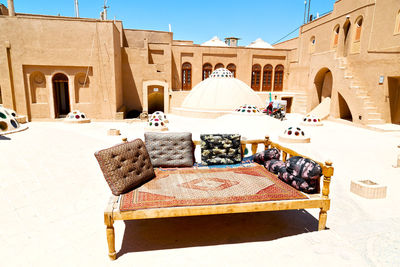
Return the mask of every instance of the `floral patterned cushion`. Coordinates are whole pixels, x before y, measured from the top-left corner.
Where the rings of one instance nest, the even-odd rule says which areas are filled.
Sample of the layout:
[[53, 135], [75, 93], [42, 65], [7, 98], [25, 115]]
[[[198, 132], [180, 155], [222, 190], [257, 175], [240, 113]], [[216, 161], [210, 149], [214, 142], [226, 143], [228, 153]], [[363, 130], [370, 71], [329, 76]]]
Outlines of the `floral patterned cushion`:
[[265, 161], [264, 167], [269, 171], [275, 174], [282, 173], [282, 172], [286, 172], [286, 163], [282, 161], [275, 159], [273, 159], [266, 162]]
[[295, 188], [301, 191], [308, 193], [316, 193], [318, 189], [318, 185], [319, 179], [322, 175], [322, 170], [321, 166], [317, 163], [309, 159], [298, 156], [289, 158], [286, 162], [285, 170], [280, 171], [278, 177]]
[[268, 149], [262, 152], [256, 153], [253, 158], [254, 160], [254, 162], [258, 163], [261, 165], [265, 165], [265, 161], [266, 162], [273, 159], [279, 160], [280, 156], [280, 152], [278, 149], [274, 148], [270, 149]]
[[204, 165], [231, 164], [241, 163], [241, 136], [238, 134], [201, 134], [200, 138], [201, 140], [201, 163]]

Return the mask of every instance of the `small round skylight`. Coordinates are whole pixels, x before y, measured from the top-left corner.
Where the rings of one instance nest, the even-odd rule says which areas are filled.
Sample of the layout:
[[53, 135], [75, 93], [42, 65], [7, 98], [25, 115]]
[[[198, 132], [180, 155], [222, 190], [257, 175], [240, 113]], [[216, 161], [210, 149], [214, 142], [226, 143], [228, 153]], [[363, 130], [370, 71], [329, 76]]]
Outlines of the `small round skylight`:
[[233, 74], [228, 70], [224, 68], [221, 68], [214, 70], [210, 76], [212, 78], [233, 78]]

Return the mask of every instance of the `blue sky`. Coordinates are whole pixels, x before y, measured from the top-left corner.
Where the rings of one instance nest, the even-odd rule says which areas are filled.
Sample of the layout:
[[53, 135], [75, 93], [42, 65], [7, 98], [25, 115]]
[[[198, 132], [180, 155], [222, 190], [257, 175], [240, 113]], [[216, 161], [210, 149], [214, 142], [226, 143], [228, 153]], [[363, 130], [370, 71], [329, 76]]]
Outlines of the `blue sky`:
[[[154, 0], [108, 0], [108, 18], [122, 20], [125, 28], [153, 30], [168, 31], [168, 24], [172, 25], [175, 40], [192, 40], [196, 43], [202, 43], [217, 35], [222, 41], [224, 37], [233, 36], [241, 38], [238, 45], [246, 45], [258, 38], [262, 39], [272, 44], [295, 29], [303, 23], [304, 9], [304, 0], [254, 0], [250, 1], [232, 0], [223, 1], [207, 0], [172, 0], [168, 1]], [[74, 16], [74, 0], [15, 0], [14, 5], [17, 13], [23, 13], [70, 16]], [[105, 0], [79, 0], [80, 17], [98, 18]], [[322, 14], [332, 10], [335, 0], [311, 0], [310, 15]], [[289, 39], [297, 36], [297, 31], [284, 39]], [[7, 5], [7, 0], [0, 0], [2, 4]]]

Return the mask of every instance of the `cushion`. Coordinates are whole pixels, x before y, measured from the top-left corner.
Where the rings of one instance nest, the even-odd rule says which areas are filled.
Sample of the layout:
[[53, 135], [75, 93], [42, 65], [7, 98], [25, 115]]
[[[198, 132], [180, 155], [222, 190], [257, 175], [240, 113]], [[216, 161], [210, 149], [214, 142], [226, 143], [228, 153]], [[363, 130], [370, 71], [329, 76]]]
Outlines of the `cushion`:
[[264, 167], [269, 171], [275, 174], [282, 173], [282, 172], [286, 172], [286, 163], [282, 161], [276, 159], [272, 159], [264, 163]]
[[286, 162], [286, 168], [280, 172], [278, 177], [282, 180], [291, 185], [295, 188], [301, 191], [309, 193], [314, 193], [318, 191], [319, 187], [318, 183], [319, 179], [322, 175], [322, 169], [320, 165], [314, 161], [309, 159], [298, 156], [290, 157]]
[[145, 132], [145, 139], [146, 147], [150, 157], [153, 167], [192, 167], [194, 164], [194, 151], [192, 138], [192, 134], [189, 132], [173, 132], [167, 133], [149, 132]]
[[302, 178], [306, 180], [314, 180], [319, 179], [322, 175], [322, 169], [320, 165], [314, 161], [307, 158], [304, 158], [299, 156], [295, 156], [290, 158], [286, 161], [286, 168], [289, 173]]
[[278, 177], [280, 179], [300, 191], [308, 193], [315, 193], [317, 192], [318, 184], [317, 185], [318, 180], [306, 180], [302, 178], [289, 173], [288, 171], [282, 171], [284, 172], [279, 172]]
[[274, 159], [279, 160], [280, 156], [280, 152], [279, 150], [275, 148], [271, 148], [261, 152], [254, 154], [254, 158], [253, 156], [254, 162], [261, 164], [262, 165], [263, 165], [268, 161]]
[[200, 134], [201, 144], [201, 163], [204, 165], [229, 164], [235, 164], [241, 162], [241, 141], [240, 143], [241, 136], [238, 134]]
[[142, 139], [137, 139], [132, 141], [114, 146], [113, 147], [95, 152], [95, 156], [97, 159], [104, 176], [113, 194], [117, 196], [124, 193], [128, 192], [155, 177], [154, 171], [148, 153]]

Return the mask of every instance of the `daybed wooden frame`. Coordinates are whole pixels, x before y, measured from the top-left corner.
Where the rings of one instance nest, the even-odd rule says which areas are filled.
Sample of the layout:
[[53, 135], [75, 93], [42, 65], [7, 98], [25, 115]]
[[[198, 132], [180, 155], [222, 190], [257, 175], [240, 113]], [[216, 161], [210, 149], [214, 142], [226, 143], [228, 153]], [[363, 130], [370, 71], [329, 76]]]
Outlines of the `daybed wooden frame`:
[[[330, 161], [323, 163], [317, 162], [322, 166], [323, 180], [323, 185], [322, 192], [317, 194], [305, 194], [310, 198], [306, 199], [288, 200], [230, 204], [217, 205], [193, 206], [143, 209], [130, 211], [119, 211], [120, 197], [112, 196], [111, 197], [104, 213], [104, 221], [105, 221], [108, 246], [110, 260], [116, 260], [115, 241], [115, 236], [113, 224], [115, 220], [130, 220], [156, 218], [175, 217], [203, 215], [209, 215], [233, 213], [258, 212], [267, 211], [320, 208], [318, 230], [325, 229], [327, 218], [327, 212], [330, 208], [329, 189], [330, 183], [334, 170]], [[266, 136], [264, 140], [241, 140], [242, 151], [242, 155], [245, 150], [246, 145], [251, 144], [252, 155], [256, 153], [259, 144], [264, 144], [265, 149], [270, 148], [278, 148], [281, 152], [283, 161], [293, 156], [301, 156], [306, 157], [290, 149], [273, 142]], [[200, 141], [193, 141], [195, 146], [200, 145]]]

